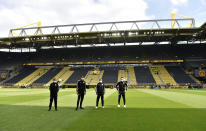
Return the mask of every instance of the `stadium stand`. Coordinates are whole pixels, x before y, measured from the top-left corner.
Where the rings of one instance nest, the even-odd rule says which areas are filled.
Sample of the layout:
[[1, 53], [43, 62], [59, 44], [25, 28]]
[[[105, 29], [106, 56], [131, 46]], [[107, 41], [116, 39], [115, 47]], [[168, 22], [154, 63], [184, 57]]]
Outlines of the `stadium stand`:
[[197, 83], [190, 77], [188, 76], [190, 75], [187, 75], [183, 68], [179, 66], [165, 66], [167, 70], [177, 83], [182, 84], [195, 83], [193, 84]]
[[168, 45], [163, 45], [159, 46], [153, 45], [147, 45], [143, 46], [129, 46], [125, 48], [126, 47], [111, 47], [113, 46], [108, 47], [104, 47], [98, 48], [99, 47], [84, 48], [60, 49], [40, 50], [37, 55], [31, 54], [30, 56], [30, 60], [36, 62], [42, 62], [43, 59], [45, 63], [46, 62], [51, 62], [56, 61], [54, 62], [71, 61], [80, 61], [82, 62], [87, 61], [91, 61], [112, 60], [169, 60], [184, 59], [190, 57], [202, 57], [206, 56], [203, 51], [206, 49], [206, 45], [199, 46], [201, 45], [178, 45], [174, 46]]
[[68, 78], [72, 75], [74, 71], [72, 71], [71, 72], [70, 67], [65, 67], [55, 76], [46, 84], [45, 85], [45, 86], [49, 86], [52, 81], [53, 78], [57, 79], [60, 83], [60, 85], [63, 85]]
[[118, 80], [119, 82], [122, 76], [126, 82], [127, 80], [128, 82], [127, 78], [127, 70], [125, 69], [120, 69], [122, 70], [118, 70]]
[[78, 81], [82, 76], [85, 77], [88, 71], [94, 69], [91, 67], [72, 67], [71, 70], [75, 72], [66, 80], [65, 84], [76, 84], [77, 83], [77, 79]]
[[99, 81], [100, 78], [102, 78], [104, 71], [103, 70], [99, 70], [99, 68], [96, 68], [92, 71], [88, 71], [88, 72], [85, 78], [87, 78], [85, 80], [88, 85], [96, 85]]
[[193, 74], [188, 74], [197, 84], [201, 84], [200, 80], [199, 80], [192, 75]]
[[117, 82], [118, 80], [118, 70], [121, 68], [117, 67], [100, 67], [100, 70], [104, 70], [104, 73], [102, 78], [104, 83], [111, 84], [113, 84]]
[[129, 85], [136, 85], [137, 84], [136, 79], [135, 73], [134, 70], [134, 66], [128, 66], [126, 67], [128, 71], [128, 75], [127, 80]]
[[160, 71], [156, 68], [158, 67], [153, 66], [149, 66], [150, 71], [157, 85], [163, 85], [164, 84], [163, 81], [159, 75], [158, 71], [159, 72]]
[[[105, 47], [76, 48], [44, 49], [40, 49], [36, 52], [24, 52], [20, 53], [12, 52], [0, 52], [1, 70], [9, 72], [11, 77], [4, 81], [3, 85], [14, 85], [18, 86], [19, 83], [23, 85], [26, 84], [38, 85], [38, 83], [43, 83], [39, 85], [48, 86], [54, 77], [61, 80], [61, 85], [75, 84], [80, 77], [83, 76], [88, 84], [94, 85], [98, 82], [99, 78], [103, 78], [103, 82], [110, 84], [114, 84], [119, 80], [121, 76], [125, 77], [129, 85], [154, 84], [163, 85], [169, 83], [173, 85], [188, 83], [200, 84], [199, 80], [190, 74], [185, 73], [186, 67], [193, 71], [193, 68], [206, 67], [206, 53], [205, 55], [206, 45], [202, 44], [182, 44], [172, 45], [161, 45], [125, 46], [119, 46], [115, 47], [111, 46]], [[52, 69], [47, 72], [45, 72], [38, 76], [39, 69], [34, 74], [34, 71], [40, 67], [48, 67]], [[99, 67], [98, 74], [94, 74], [94, 69], [97, 65]], [[60, 70], [52, 72], [53, 68], [57, 68]], [[23, 68], [16, 74], [18, 68]], [[172, 60], [182, 60], [180, 61], [170, 62]], [[69, 64], [66, 62], [74, 62], [73, 64]], [[168, 62], [162, 61], [160, 60], [168, 60]], [[29, 67], [28, 71], [23, 71]], [[158, 74], [154, 73], [158, 70]], [[176, 69], [169, 69], [174, 68]]]
[[93, 61], [116, 60], [171, 60], [191, 58], [206, 58], [206, 56], [204, 52], [206, 49], [206, 45], [199, 45], [193, 44], [189, 45], [183, 44], [181, 45], [172, 46], [170, 45], [149, 45], [141, 46], [115, 47], [109, 46], [111, 47], [105, 47], [97, 48], [99, 47], [83, 48], [75, 48], [53, 49], [41, 49], [37, 52], [29, 52], [31, 53], [25, 52], [20, 53], [10, 52], [12, 53], [4, 52], [0, 52], [1, 63], [5, 63], [2, 68], [11, 68], [11, 66], [15, 66], [20, 64], [36, 62], [45, 62], [43, 63], [52, 62], [60, 62], [77, 61], [81, 62], [88, 61]]
[[39, 68], [29, 75], [14, 85], [17, 86], [26, 86], [30, 85], [35, 81], [45, 74], [49, 69], [50, 71], [50, 67], [39, 67]]
[[169, 84], [170, 85], [177, 85], [176, 81], [173, 79], [173, 78], [168, 72], [165, 68], [164, 65], [157, 65], [153, 66], [150, 66], [150, 69], [154, 78], [156, 82], [156, 84], [161, 85]]
[[177, 84], [176, 82], [173, 78], [168, 72], [164, 66], [165, 65], [159, 65], [158, 67], [160, 71], [159, 74], [161, 78], [162, 79], [164, 84], [174, 85], [178, 85]]
[[35, 81], [34, 81], [32, 85], [42, 86], [43, 85], [47, 83], [55, 76], [59, 73], [62, 68], [53, 68], [51, 69], [43, 75], [38, 79]]
[[187, 74], [181, 66], [166, 66], [162, 65], [144, 66], [122, 66], [116, 65], [115, 67], [113, 66], [101, 67], [101, 65], [97, 71], [92, 67], [74, 67], [70, 68], [70, 67], [59, 68], [41, 67], [37, 68], [33, 67], [25, 67], [15, 76], [14, 76], [5, 82], [4, 85], [26, 86], [30, 85], [35, 86], [47, 86], [51, 83], [53, 78], [61, 81], [61, 85], [74, 85], [83, 75], [85, 78], [85, 80], [88, 85], [96, 85], [101, 77], [104, 83], [111, 85], [115, 84], [123, 76], [128, 83], [128, 85], [152, 85], [150, 84], [164, 85], [168, 84], [170, 85], [177, 86], [178, 84], [182, 85], [184, 84], [191, 83], [195, 84], [196, 83], [200, 84], [197, 79], [189, 74]]
[[136, 66], [138, 67], [134, 67], [135, 75], [136, 75], [136, 79], [137, 83], [141, 83], [154, 84], [155, 82], [154, 78], [153, 78], [151, 73], [149, 67], [145, 66]]
[[[21, 65], [25, 63], [50, 63], [55, 62], [53, 63], [64, 62], [76, 62], [99, 61], [114, 61], [112, 60], [119, 61], [125, 61], [158, 60], [177, 60], [181, 59], [187, 61], [189, 58], [190, 60], [188, 64], [193, 63], [197, 66], [201, 64], [205, 64], [206, 62], [205, 57], [206, 59], [206, 54], [204, 53], [206, 49], [206, 45], [202, 44], [181, 44], [173, 46], [165, 44], [167, 45], [146, 45], [142, 46], [112, 47], [114, 46], [106, 47], [76, 48], [51, 49], [41, 49], [36, 52], [24, 52], [20, 53], [12, 52], [0, 52], [0, 62], [2, 63], [0, 66], [3, 70], [9, 69], [10, 70], [17, 65]], [[200, 61], [197, 62], [198, 58]]]
[[4, 82], [4, 85], [13, 85], [20, 81], [32, 73], [36, 70], [36, 68], [32, 66], [25, 66], [27, 67], [23, 67], [19, 72], [19, 73], [11, 78]]

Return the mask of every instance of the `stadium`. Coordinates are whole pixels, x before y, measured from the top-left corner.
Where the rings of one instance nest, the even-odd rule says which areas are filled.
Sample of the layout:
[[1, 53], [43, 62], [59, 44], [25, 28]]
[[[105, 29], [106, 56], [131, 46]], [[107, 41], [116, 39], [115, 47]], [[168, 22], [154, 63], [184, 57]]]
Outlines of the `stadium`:
[[[38, 22], [36, 27], [31, 27], [23, 26], [19, 28], [10, 29], [9, 36], [0, 38], [0, 113], [0, 131], [6, 131], [15, 130], [24, 131], [29, 130], [33, 131], [40, 130], [44, 131], [51, 130], [57, 131], [94, 130], [137, 130], [148, 131], [152, 130], [161, 131], [204, 131], [206, 128], [205, 122], [206, 114], [206, 83], [206, 22], [196, 28], [194, 18], [184, 18], [176, 19], [172, 13], [172, 19], [166, 19], [141, 20], [131, 21], [117, 21], [94, 23], [86, 23], [63, 25], [43, 26]], [[60, 88], [58, 95], [58, 112], [52, 111], [48, 112], [49, 98], [49, 87], [54, 79], [58, 80]], [[85, 109], [81, 110], [75, 111], [77, 96], [76, 94], [77, 82], [81, 77], [84, 77], [87, 89], [83, 105]], [[116, 89], [116, 85], [121, 79], [122, 76], [128, 87], [126, 94], [127, 107], [123, 108], [122, 102], [120, 108], [117, 107], [117, 103], [118, 93]], [[106, 86], [106, 92], [104, 97], [105, 101], [105, 108], [95, 108], [96, 96], [95, 89], [100, 78]]]

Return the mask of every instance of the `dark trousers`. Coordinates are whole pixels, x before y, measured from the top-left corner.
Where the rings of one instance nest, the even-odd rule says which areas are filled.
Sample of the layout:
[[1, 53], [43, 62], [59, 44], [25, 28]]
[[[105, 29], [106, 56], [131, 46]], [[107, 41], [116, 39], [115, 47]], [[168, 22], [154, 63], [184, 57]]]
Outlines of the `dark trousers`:
[[79, 107], [79, 101], [80, 103], [80, 107], [81, 109], [84, 97], [84, 93], [80, 94], [78, 94], [77, 105], [76, 109], [77, 108]]
[[119, 92], [118, 101], [119, 106], [120, 104], [120, 100], [122, 95], [123, 99], [124, 105], [126, 104], [125, 96], [125, 92]]
[[98, 105], [100, 97], [101, 97], [101, 102], [103, 107], [104, 105], [104, 95], [102, 94], [97, 94], [96, 105], [98, 108]]
[[55, 93], [50, 93], [50, 100], [49, 109], [51, 109], [53, 101], [54, 100], [55, 109], [57, 109], [57, 94]]

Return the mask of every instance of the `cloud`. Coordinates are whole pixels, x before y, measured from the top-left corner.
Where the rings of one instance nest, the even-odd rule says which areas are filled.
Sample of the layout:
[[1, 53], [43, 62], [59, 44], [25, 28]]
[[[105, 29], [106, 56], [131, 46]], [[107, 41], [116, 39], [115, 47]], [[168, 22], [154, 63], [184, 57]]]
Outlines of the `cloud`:
[[189, 1], [187, 0], [170, 0], [173, 5], [180, 5], [185, 4]]
[[41, 21], [43, 26], [48, 25], [68, 24], [79, 23], [97, 22], [114, 21], [124, 21], [131, 20], [150, 19], [150, 16], [146, 16], [147, 3], [143, 0], [57, 0], [17, 0], [12, 0], [2, 1], [0, 0], [0, 19], [1, 17], [0, 26], [0, 36], [8, 36], [9, 29], [20, 26], [25, 25], [39, 21]]
[[171, 12], [173, 13], [177, 13], [178, 11], [178, 9], [177, 8], [173, 8]]
[[201, 3], [204, 5], [206, 5], [206, 0], [201, 0]]

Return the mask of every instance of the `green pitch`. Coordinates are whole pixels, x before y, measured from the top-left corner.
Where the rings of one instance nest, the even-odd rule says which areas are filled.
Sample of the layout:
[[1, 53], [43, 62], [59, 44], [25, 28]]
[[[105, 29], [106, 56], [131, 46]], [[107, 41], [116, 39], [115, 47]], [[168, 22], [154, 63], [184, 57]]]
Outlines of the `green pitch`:
[[0, 89], [0, 131], [82, 131], [96, 131], [100, 130], [105, 131], [124, 131], [128, 130], [135, 131], [206, 131], [206, 90], [161, 90], [139, 89], [131, 89], [126, 94], [127, 106], [126, 110], [121, 104], [121, 108], [117, 108], [117, 94], [116, 90], [108, 89], [106, 90], [105, 99], [105, 109], [100, 108], [96, 109], [95, 108], [96, 95], [93, 89], [88, 89], [84, 101], [84, 110], [75, 111], [77, 97], [74, 89], [70, 89], [60, 90], [58, 100], [58, 107], [59, 111], [54, 111], [54, 108], [48, 113], [49, 95], [49, 89]]

